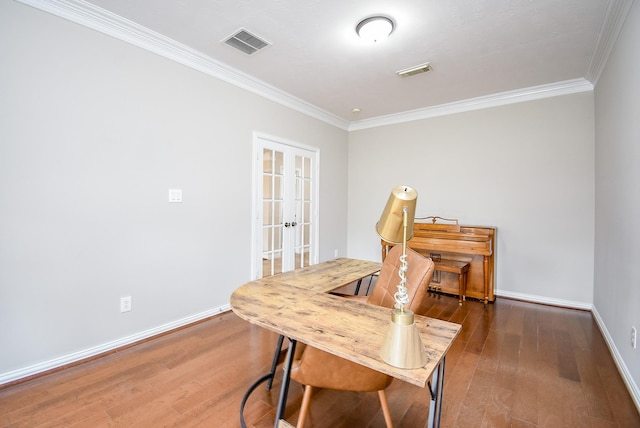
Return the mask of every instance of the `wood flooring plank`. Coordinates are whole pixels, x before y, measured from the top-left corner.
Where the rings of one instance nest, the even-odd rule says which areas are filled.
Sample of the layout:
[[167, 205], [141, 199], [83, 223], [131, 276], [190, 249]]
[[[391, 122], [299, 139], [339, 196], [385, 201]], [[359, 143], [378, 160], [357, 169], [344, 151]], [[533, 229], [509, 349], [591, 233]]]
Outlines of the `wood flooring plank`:
[[[348, 411], [340, 416], [340, 422], [343, 426], [352, 427], [372, 427], [379, 423], [379, 418], [382, 414], [380, 403], [377, 393], [364, 393], [359, 395], [352, 411]], [[390, 406], [394, 420], [398, 420], [405, 411], [404, 406], [398, 406], [398, 399], [394, 401], [389, 401]], [[403, 398], [402, 390], [398, 391], [401, 394], [391, 394], [391, 386], [387, 391], [387, 397]], [[294, 422], [297, 420], [298, 412], [296, 412]]]
[[516, 334], [509, 333], [505, 333], [494, 381], [493, 383], [500, 388], [511, 390], [515, 389], [516, 374], [518, 367], [520, 352], [520, 344], [521, 336]]
[[537, 419], [539, 427], [551, 428], [555, 428], [563, 426], [563, 408], [565, 404], [560, 390], [556, 384], [559, 378], [558, 373], [558, 363], [554, 332], [552, 327], [553, 322], [547, 317], [541, 319], [539, 323], [538, 338], [539, 357], [537, 365], [539, 379], [538, 386], [538, 412]]
[[336, 428], [345, 426], [346, 416], [349, 415], [357, 421], [358, 426], [366, 426], [372, 415], [354, 414], [353, 410], [362, 398], [362, 394], [358, 394], [346, 391], [319, 390], [312, 398], [307, 421], [309, 427], [323, 426]]
[[517, 420], [519, 419], [512, 418], [510, 427], [513, 428], [534, 428], [537, 426], [536, 425], [523, 421]]
[[585, 397], [589, 410], [589, 414], [593, 417], [599, 420], [605, 420], [613, 422], [613, 412], [610, 405], [606, 390], [597, 367], [590, 354], [591, 351], [583, 350], [576, 351], [576, 359]]
[[426, 400], [424, 402], [414, 401], [409, 408], [405, 414], [402, 419], [399, 419], [398, 427], [426, 427], [428, 421], [425, 420], [425, 415], [429, 415], [429, 406]]
[[510, 302], [510, 306], [507, 318], [503, 324], [496, 325], [496, 329], [499, 329], [504, 332], [513, 335], [519, 335], [523, 332], [524, 315], [525, 311], [523, 310], [523, 306], [522, 302], [514, 301]]
[[115, 423], [101, 408], [100, 403], [95, 403], [88, 407], [86, 412], [79, 413], [77, 412], [67, 412], [57, 417], [50, 419], [41, 420], [37, 424], [35, 421], [31, 420], [23, 422], [15, 426], [25, 426], [45, 428], [46, 427], [67, 427], [80, 426], [84, 427], [97, 426], [107, 426]]
[[476, 370], [472, 379], [467, 393], [464, 398], [464, 400], [454, 426], [465, 427], [480, 427], [484, 418], [485, 412], [491, 398], [491, 393], [493, 382], [493, 374], [480, 370]]
[[490, 330], [486, 337], [478, 363], [478, 369], [492, 373], [496, 373], [500, 359], [500, 354], [502, 350], [502, 346], [504, 339], [504, 333], [497, 330]]
[[591, 423], [590, 427], [593, 428], [618, 428], [619, 426], [618, 424], [610, 420], [604, 420], [599, 418], [593, 417], [590, 418]]
[[177, 412], [167, 404], [161, 401], [153, 401], [140, 407], [134, 409], [114, 419], [114, 426], [145, 426], [152, 427], [161, 426], [167, 420], [171, 420], [179, 416]]
[[494, 387], [491, 391], [490, 399], [487, 404], [481, 426], [484, 427], [492, 427], [499, 428], [503, 427], [507, 428], [512, 426], [512, 412], [514, 391]]
[[523, 322], [523, 329], [520, 342], [519, 357], [518, 365], [515, 373], [514, 388], [511, 416], [519, 421], [526, 422], [533, 424], [537, 424], [538, 408], [538, 390], [539, 372], [538, 363], [539, 359], [538, 340], [538, 317], [536, 312], [532, 310], [526, 309], [524, 313]]
[[[403, 420], [413, 403], [424, 404], [429, 400], [427, 390], [413, 385], [410, 387], [406, 383], [394, 380], [390, 386], [386, 391], [387, 398], [391, 412], [393, 421]], [[375, 411], [378, 421], [383, 421], [384, 417], [377, 393], [373, 393], [365, 398], [376, 404], [371, 408]], [[423, 419], [426, 414], [423, 414]]]
[[580, 382], [581, 378], [578, 369], [574, 348], [574, 344], [572, 341], [571, 335], [565, 331], [560, 331], [556, 330], [555, 333], [559, 371], [559, 375], [563, 378], [574, 381]]
[[487, 305], [486, 307], [480, 308], [479, 315], [477, 319], [470, 316], [469, 319], [475, 321], [475, 325], [471, 336], [468, 341], [467, 350], [479, 354], [483, 352], [489, 334], [491, 330], [491, 326], [494, 315], [494, 305]]
[[510, 413], [513, 418], [536, 425], [538, 421], [539, 404], [538, 399], [538, 391], [539, 374], [533, 369], [528, 369], [529, 362], [537, 360], [534, 354], [527, 355], [523, 353], [518, 369], [515, 374], [513, 394], [512, 408]]
[[442, 422], [444, 426], [454, 426], [462, 407], [466, 400], [473, 377], [477, 369], [479, 359], [479, 355], [474, 352], [463, 352], [461, 356], [458, 364], [450, 369], [451, 365], [447, 364], [445, 374], [445, 387], [443, 393], [442, 418]]
[[453, 343], [448, 352], [445, 358], [445, 376], [447, 376], [454, 371], [456, 367], [460, 364], [460, 359], [467, 346], [465, 343], [456, 339]]

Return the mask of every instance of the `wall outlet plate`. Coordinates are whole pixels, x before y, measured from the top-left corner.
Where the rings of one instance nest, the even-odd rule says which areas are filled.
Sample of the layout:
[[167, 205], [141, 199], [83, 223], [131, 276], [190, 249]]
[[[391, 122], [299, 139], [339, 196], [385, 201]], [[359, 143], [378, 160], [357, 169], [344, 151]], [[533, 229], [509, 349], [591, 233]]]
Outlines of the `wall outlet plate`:
[[127, 296], [125, 297], [121, 297], [120, 302], [120, 309], [121, 313], [127, 312], [131, 311], [131, 296]]
[[635, 326], [632, 326], [631, 333], [631, 344], [633, 349], [637, 349], [637, 330]]
[[168, 202], [171, 203], [182, 203], [182, 189], [169, 189], [168, 192]]

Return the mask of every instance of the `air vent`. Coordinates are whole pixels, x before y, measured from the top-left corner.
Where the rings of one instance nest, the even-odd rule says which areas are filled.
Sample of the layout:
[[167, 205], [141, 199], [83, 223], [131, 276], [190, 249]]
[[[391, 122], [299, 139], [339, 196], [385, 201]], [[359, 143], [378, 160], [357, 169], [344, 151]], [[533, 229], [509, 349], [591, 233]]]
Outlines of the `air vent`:
[[422, 73], [428, 72], [432, 70], [432, 68], [429, 63], [424, 63], [426, 64], [423, 64], [412, 67], [402, 70], [396, 72], [399, 76], [403, 77], [407, 77]]
[[240, 29], [235, 33], [224, 41], [224, 43], [248, 55], [251, 55], [269, 45], [269, 43], [243, 29]]

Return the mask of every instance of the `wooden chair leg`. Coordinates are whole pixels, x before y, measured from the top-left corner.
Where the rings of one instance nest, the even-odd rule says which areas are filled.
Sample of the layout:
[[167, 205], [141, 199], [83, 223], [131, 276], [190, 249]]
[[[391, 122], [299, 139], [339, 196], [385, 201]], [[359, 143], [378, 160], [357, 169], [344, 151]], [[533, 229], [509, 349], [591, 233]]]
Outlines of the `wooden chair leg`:
[[389, 407], [385, 392], [384, 390], [379, 390], [378, 393], [381, 406], [386, 424], [387, 428], [393, 428], [393, 424]]
[[313, 387], [307, 384], [304, 388], [304, 392], [301, 406], [296, 428], [303, 428], [305, 423], [308, 412], [310, 406], [310, 402], [313, 389]]

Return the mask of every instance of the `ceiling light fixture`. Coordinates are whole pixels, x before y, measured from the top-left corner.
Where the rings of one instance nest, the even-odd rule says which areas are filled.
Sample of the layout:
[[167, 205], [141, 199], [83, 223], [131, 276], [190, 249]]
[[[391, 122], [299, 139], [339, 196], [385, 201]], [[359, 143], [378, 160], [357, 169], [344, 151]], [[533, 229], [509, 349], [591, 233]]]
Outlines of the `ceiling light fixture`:
[[394, 28], [394, 23], [390, 18], [383, 16], [374, 16], [362, 20], [356, 27], [356, 33], [364, 40], [371, 42], [377, 42], [385, 38], [391, 34]]

